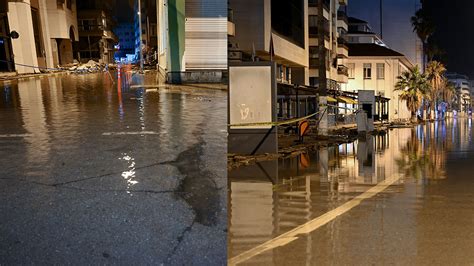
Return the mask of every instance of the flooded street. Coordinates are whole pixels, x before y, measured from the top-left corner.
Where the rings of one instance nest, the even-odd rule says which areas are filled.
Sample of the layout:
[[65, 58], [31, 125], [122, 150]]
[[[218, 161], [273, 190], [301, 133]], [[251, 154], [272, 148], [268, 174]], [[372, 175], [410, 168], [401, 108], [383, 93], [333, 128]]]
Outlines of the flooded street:
[[230, 262], [243, 265], [373, 265], [377, 264], [402, 265], [473, 265], [474, 233], [471, 228], [474, 223], [474, 198], [472, 192], [474, 188], [474, 146], [472, 142], [472, 119], [459, 119], [421, 125], [414, 129], [408, 128], [392, 129], [387, 134], [371, 137], [366, 140], [327, 148], [295, 158], [257, 164], [232, 170], [229, 174], [229, 224], [228, 255]]
[[219, 90], [196, 87], [143, 88], [130, 85], [161, 83], [153, 72], [144, 76], [125, 74], [117, 81], [117, 74], [99, 73], [83, 75], [61, 75], [3, 83], [0, 93], [0, 234], [0, 263], [12, 264], [166, 264], [179, 265], [191, 263], [213, 265], [224, 265], [227, 259], [226, 242], [227, 231], [226, 126], [226, 93]]

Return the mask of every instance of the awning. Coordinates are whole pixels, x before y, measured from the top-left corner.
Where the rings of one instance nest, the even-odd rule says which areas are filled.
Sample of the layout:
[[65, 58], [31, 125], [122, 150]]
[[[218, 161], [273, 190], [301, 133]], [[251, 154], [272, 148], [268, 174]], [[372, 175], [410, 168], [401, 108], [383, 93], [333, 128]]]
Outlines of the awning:
[[330, 96], [327, 96], [327, 102], [334, 102], [334, 103], [338, 101], [334, 98]]
[[338, 96], [337, 99], [337, 101], [342, 102], [348, 104], [357, 104], [357, 101], [349, 97], [343, 96]]

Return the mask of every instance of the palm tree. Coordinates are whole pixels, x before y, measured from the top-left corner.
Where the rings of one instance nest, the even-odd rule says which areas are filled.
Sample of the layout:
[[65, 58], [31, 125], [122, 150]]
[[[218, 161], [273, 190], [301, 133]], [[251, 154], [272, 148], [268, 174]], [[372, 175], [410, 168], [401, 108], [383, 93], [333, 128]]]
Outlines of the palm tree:
[[436, 110], [441, 91], [444, 85], [443, 76], [446, 70], [445, 66], [441, 63], [437, 61], [430, 61], [427, 66], [426, 71], [426, 75], [430, 84], [430, 89], [428, 97], [430, 104], [429, 117], [431, 117], [431, 113], [433, 110], [433, 106]]
[[411, 111], [411, 120], [416, 122], [416, 112], [419, 108], [421, 104], [422, 97], [426, 95], [429, 91], [430, 85], [427, 78], [425, 74], [421, 73], [419, 68], [416, 65], [413, 69], [404, 72], [397, 78], [398, 80], [395, 86], [395, 91], [400, 91], [399, 98], [402, 100], [406, 101], [407, 108]]
[[413, 31], [418, 35], [422, 42], [423, 56], [423, 70], [425, 70], [425, 59], [428, 39], [434, 32], [434, 27], [432, 23], [426, 10], [422, 8], [416, 11], [415, 15], [411, 17], [411, 22], [413, 27]]
[[443, 84], [442, 89], [440, 95], [441, 96], [441, 100], [447, 103], [447, 104], [451, 106], [452, 105], [456, 98], [456, 88], [454, 83], [450, 82], [447, 78], [443, 77]]

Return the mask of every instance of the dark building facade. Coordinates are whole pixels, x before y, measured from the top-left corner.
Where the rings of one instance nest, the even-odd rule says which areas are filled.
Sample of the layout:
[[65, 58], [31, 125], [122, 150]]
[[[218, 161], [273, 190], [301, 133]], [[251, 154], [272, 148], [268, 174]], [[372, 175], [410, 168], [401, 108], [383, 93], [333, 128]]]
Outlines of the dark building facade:
[[112, 30], [115, 24], [111, 14], [116, 2], [115, 0], [104, 0], [100, 1], [90, 0], [77, 1], [79, 36], [79, 48], [80, 60], [83, 62], [90, 60], [100, 61], [104, 63], [110, 63], [114, 62], [114, 47], [118, 40], [117, 36], [113, 32]]

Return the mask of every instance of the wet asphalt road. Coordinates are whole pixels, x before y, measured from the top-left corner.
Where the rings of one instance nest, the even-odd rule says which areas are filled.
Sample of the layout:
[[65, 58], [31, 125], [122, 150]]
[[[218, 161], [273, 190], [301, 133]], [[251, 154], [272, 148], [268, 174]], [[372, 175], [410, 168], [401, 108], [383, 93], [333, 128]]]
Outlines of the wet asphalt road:
[[2, 84], [0, 95], [0, 264], [108, 264], [223, 265], [226, 261], [227, 212], [226, 145], [226, 93], [221, 91], [174, 87], [169, 89], [131, 89], [129, 84], [151, 84], [160, 82], [153, 73], [143, 77], [126, 75], [118, 83], [101, 73], [95, 74], [48, 77]]
[[[263, 164], [259, 167], [243, 168], [229, 173], [229, 258], [233, 258], [318, 217], [348, 202], [379, 183], [394, 176], [401, 178], [377, 195], [363, 201], [357, 206], [311, 232], [298, 234], [296, 239], [248, 258], [238, 265], [474, 265], [474, 151], [472, 121], [465, 118], [444, 123], [430, 124], [413, 129], [394, 129], [384, 136], [378, 136], [368, 140], [324, 149], [299, 158]], [[253, 208], [248, 207], [251, 201]]]

